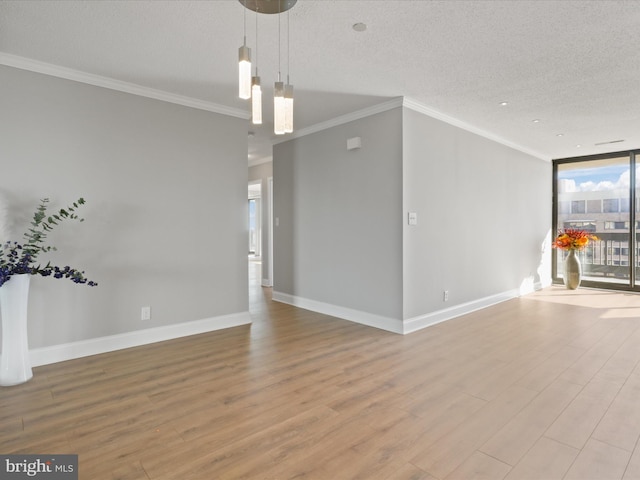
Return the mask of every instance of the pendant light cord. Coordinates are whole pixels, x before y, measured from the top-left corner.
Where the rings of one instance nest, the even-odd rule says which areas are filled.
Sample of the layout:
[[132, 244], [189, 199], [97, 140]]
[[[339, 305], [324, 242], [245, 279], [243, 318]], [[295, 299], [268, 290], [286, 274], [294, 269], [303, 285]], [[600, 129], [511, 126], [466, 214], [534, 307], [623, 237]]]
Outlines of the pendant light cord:
[[246, 4], [246, 0], [244, 0], [243, 5], [244, 6], [243, 13], [243, 25], [244, 41], [244, 45], [246, 45], [246, 11], [247, 9]]

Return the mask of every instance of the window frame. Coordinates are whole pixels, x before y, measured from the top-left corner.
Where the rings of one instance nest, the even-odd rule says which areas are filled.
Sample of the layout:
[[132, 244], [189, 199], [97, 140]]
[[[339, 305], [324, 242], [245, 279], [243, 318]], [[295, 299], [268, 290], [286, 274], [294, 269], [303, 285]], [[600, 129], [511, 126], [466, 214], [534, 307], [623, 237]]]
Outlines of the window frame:
[[[640, 265], [637, 273], [635, 266], [637, 253], [640, 246], [640, 239], [634, 242], [639, 230], [636, 217], [640, 215], [633, 206], [637, 206], [636, 192], [640, 186], [636, 184], [636, 156], [640, 153], [639, 149], [584, 156], [552, 159], [552, 238], [555, 238], [557, 233], [562, 226], [558, 225], [558, 200], [559, 196], [558, 185], [558, 166], [564, 164], [603, 160], [628, 156], [630, 172], [629, 199], [628, 205], [629, 215], [629, 230], [627, 242], [629, 254], [627, 264], [629, 271], [628, 283], [612, 283], [582, 278], [581, 286], [611, 290], [619, 290], [640, 292], [640, 284], [636, 284], [636, 277], [640, 272]], [[552, 251], [552, 281], [554, 285], [560, 285], [564, 283], [562, 278], [558, 276], [558, 255]], [[623, 212], [623, 206], [619, 201], [619, 212]]]

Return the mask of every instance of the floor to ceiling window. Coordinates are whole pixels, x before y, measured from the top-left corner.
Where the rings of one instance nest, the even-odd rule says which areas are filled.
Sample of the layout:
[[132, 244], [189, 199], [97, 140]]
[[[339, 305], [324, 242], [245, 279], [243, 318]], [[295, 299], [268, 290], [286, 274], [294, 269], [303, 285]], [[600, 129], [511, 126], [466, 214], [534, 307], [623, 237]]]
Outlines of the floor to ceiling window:
[[[585, 230], [596, 235], [600, 240], [589, 244], [587, 248], [579, 253], [583, 272], [583, 285], [619, 289], [636, 289], [639, 273], [638, 250], [640, 229], [636, 222], [638, 207], [636, 200], [639, 188], [636, 184], [635, 165], [635, 152], [623, 152], [613, 154], [558, 160], [553, 162], [554, 182], [553, 223], [556, 231], [572, 228]], [[554, 250], [553, 265], [554, 281], [562, 282], [562, 266], [566, 251]]]

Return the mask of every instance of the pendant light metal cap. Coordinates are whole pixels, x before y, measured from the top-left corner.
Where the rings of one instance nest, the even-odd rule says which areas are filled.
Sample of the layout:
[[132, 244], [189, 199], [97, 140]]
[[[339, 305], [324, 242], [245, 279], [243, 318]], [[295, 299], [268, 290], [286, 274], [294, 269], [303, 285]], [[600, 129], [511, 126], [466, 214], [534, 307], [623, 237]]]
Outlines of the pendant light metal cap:
[[284, 94], [285, 90], [284, 83], [280, 81], [276, 81], [274, 85], [274, 96], [283, 97], [284, 97], [285, 93]]
[[239, 48], [239, 62], [250, 62], [251, 53], [251, 49], [245, 45], [244, 45]]
[[293, 85], [289, 84], [286, 84], [284, 87], [284, 97], [287, 98], [293, 98]]

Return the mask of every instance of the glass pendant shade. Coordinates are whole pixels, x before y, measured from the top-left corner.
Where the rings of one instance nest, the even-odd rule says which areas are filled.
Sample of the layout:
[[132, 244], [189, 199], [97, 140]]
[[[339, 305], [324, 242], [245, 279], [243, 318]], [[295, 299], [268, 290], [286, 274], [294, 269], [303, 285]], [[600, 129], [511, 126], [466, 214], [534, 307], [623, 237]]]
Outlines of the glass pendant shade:
[[293, 92], [293, 85], [287, 84], [285, 86], [284, 95], [285, 117], [285, 125], [284, 127], [285, 133], [293, 133], [293, 107], [294, 103]]
[[284, 86], [283, 82], [275, 82], [274, 103], [274, 134], [280, 135], [285, 133], [285, 107]]
[[251, 98], [251, 72], [250, 49], [245, 44], [239, 48], [239, 97], [242, 99], [247, 99]]
[[259, 75], [252, 77], [252, 88], [251, 92], [252, 108], [252, 124], [262, 124], [262, 94]]

